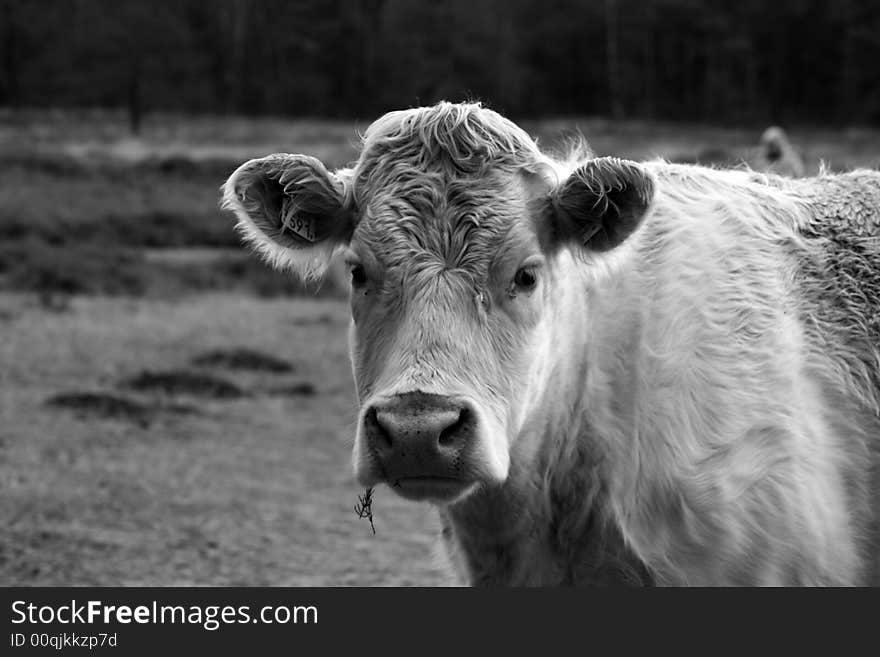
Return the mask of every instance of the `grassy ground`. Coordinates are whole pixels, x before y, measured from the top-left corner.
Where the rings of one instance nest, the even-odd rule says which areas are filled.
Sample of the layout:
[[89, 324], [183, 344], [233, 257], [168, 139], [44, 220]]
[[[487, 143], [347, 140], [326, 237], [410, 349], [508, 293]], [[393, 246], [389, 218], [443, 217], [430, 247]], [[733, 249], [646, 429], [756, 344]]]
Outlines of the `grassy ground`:
[[[360, 491], [348, 467], [355, 410], [346, 347], [347, 306], [336, 300], [260, 300], [246, 295], [206, 294], [182, 303], [151, 300], [76, 297], [64, 313], [49, 313], [27, 295], [0, 295], [0, 407], [2, 434], [0, 469], [0, 584], [69, 585], [221, 585], [383, 585], [438, 584], [446, 581], [434, 555], [435, 519], [427, 508], [402, 502], [385, 490], [377, 491], [373, 507], [377, 534], [353, 512]], [[291, 372], [234, 369], [241, 364], [259, 368], [261, 363], [217, 358], [217, 354], [244, 348], [290, 364]], [[232, 395], [216, 381], [229, 383], [239, 391]], [[49, 399], [73, 399], [73, 404], [48, 404]]]
[[[338, 276], [317, 291], [265, 268], [241, 249], [230, 218], [217, 210], [218, 187], [242, 160], [278, 150], [314, 154], [336, 167], [356, 157], [356, 123], [149, 116], [140, 138], [129, 137], [123, 115], [92, 112], [0, 114], [0, 585], [238, 584], [343, 585], [439, 584], [449, 582], [434, 551], [436, 520], [430, 508], [402, 502], [383, 488], [377, 491], [374, 506], [377, 535], [353, 512], [359, 493], [349, 466], [355, 412], [346, 345], [347, 308]], [[528, 122], [524, 126], [551, 147], [576, 129], [584, 133], [597, 153], [643, 158], [748, 160], [761, 130], [571, 119]], [[833, 131], [794, 127], [789, 133], [814, 172], [822, 159], [838, 170], [880, 163], [880, 133], [863, 130]]]

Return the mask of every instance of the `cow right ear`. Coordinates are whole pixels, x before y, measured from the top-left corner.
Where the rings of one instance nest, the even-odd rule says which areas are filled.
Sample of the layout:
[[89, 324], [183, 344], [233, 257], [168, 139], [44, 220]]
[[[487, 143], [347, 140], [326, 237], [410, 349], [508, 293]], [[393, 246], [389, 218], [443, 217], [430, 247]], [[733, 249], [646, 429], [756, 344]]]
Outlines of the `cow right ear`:
[[271, 265], [277, 268], [292, 268], [305, 278], [317, 278], [323, 273], [335, 250], [349, 241], [354, 227], [354, 213], [349, 202], [351, 171], [346, 169], [330, 173], [317, 158], [301, 155], [275, 154], [243, 163], [229, 178], [223, 187], [222, 207], [235, 213], [238, 220], [237, 227], [246, 241], [252, 244]]

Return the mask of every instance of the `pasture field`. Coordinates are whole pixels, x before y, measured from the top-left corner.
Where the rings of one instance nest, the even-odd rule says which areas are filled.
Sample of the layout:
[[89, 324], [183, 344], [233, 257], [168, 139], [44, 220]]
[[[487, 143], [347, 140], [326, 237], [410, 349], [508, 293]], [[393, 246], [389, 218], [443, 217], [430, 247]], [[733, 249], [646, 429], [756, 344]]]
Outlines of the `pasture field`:
[[[231, 217], [218, 211], [219, 186], [242, 160], [276, 151], [306, 152], [338, 167], [356, 157], [357, 131], [367, 123], [150, 116], [138, 138], [128, 136], [123, 116], [105, 112], [0, 113], [0, 585], [437, 585], [453, 583], [435, 547], [438, 523], [429, 507], [400, 501], [386, 489], [376, 490], [373, 507], [377, 534], [353, 511], [361, 490], [353, 480], [349, 463], [356, 408], [346, 346], [348, 311], [341, 276], [311, 289], [266, 268], [240, 248]], [[761, 130], [594, 120], [557, 119], [523, 124], [551, 147], [579, 128], [598, 154], [710, 161], [748, 160]], [[788, 132], [813, 173], [822, 159], [835, 170], [880, 164], [880, 134], [876, 131], [793, 128]]]
[[[434, 554], [435, 520], [427, 508], [406, 504], [385, 491], [377, 491], [373, 507], [377, 534], [353, 512], [359, 493], [349, 469], [354, 403], [346, 346], [347, 308], [341, 301], [264, 299], [238, 294], [204, 294], [177, 301], [77, 296], [63, 312], [48, 311], [26, 294], [0, 295], [2, 383], [0, 582], [5, 585], [388, 585], [439, 584], [445, 581]], [[251, 359], [217, 359], [247, 347]], [[291, 371], [277, 372], [268, 363], [287, 363]]]

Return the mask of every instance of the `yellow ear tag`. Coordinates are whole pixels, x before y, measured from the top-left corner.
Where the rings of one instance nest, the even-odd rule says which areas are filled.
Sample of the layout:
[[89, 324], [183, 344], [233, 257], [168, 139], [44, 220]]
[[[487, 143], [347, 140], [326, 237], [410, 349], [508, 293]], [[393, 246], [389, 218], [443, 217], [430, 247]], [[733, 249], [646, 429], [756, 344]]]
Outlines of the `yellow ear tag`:
[[316, 217], [312, 215], [306, 214], [300, 211], [291, 197], [286, 197], [283, 202], [281, 215], [282, 223], [282, 232], [292, 232], [304, 240], [313, 243], [317, 241]]

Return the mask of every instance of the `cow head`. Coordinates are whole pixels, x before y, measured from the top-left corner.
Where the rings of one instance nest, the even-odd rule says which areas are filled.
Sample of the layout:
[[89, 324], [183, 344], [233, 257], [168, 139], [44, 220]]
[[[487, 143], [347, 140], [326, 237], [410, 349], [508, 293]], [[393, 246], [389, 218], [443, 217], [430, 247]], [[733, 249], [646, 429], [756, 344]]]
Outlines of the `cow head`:
[[405, 497], [444, 503], [460, 500], [476, 489], [504, 482], [509, 470], [511, 450], [529, 417], [538, 411], [539, 391], [560, 357], [551, 331], [565, 277], [556, 264], [562, 253], [581, 255], [586, 268], [620, 245], [637, 228], [654, 194], [650, 177], [635, 163], [609, 158], [589, 159], [568, 168], [545, 156], [519, 127], [479, 105], [442, 103], [437, 106], [389, 113], [367, 129], [361, 154], [354, 167], [331, 172], [313, 157], [279, 154], [247, 162], [234, 172], [224, 187], [224, 206], [236, 212], [242, 232], [275, 266], [292, 268], [304, 276], [319, 276], [334, 252], [344, 257], [351, 271], [350, 354], [361, 408], [353, 460], [358, 479], [366, 486], [384, 482]]

